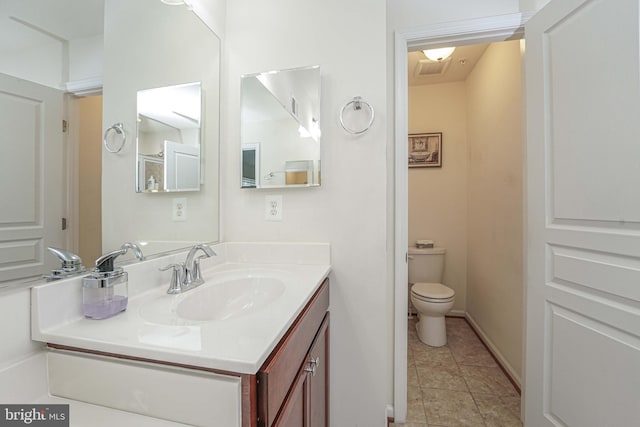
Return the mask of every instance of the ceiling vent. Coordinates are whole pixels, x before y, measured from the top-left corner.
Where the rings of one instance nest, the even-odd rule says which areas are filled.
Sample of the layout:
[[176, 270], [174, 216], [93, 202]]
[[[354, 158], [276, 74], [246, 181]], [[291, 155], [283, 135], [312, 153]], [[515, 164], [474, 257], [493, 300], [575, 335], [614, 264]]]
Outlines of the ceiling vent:
[[438, 62], [434, 62], [427, 59], [419, 60], [416, 66], [415, 73], [415, 77], [419, 77], [438, 76], [443, 75], [446, 71], [451, 61], [450, 57], [449, 59]]

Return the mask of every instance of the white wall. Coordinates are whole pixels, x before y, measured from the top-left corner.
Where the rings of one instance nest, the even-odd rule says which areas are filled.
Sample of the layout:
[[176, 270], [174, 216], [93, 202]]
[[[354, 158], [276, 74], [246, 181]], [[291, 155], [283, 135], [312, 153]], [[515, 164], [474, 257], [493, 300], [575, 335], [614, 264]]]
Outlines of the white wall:
[[102, 35], [95, 35], [97, 36], [87, 37], [69, 40], [68, 45], [68, 59], [69, 63], [68, 70], [68, 81], [77, 81], [96, 78], [101, 79], [103, 72], [103, 61], [104, 39]]
[[0, 61], [0, 73], [2, 73], [46, 86], [56, 88], [60, 88], [62, 83], [66, 78], [65, 71], [67, 63], [63, 43], [57, 40], [51, 39], [38, 34], [34, 39], [38, 40], [28, 49], [9, 52], [6, 51], [2, 52], [2, 61]]
[[468, 249], [467, 312], [506, 360], [511, 371], [519, 378], [522, 372], [523, 269], [522, 264], [523, 213], [522, 150], [524, 134], [523, 121], [523, 96], [520, 42], [516, 41], [491, 44], [467, 80], [467, 118], [469, 147], [468, 204]]
[[[192, 12], [183, 7], [169, 7], [155, 0], [143, 0], [132, 2], [125, 0], [107, 0], [105, 4], [104, 96], [103, 131], [114, 123], [122, 122], [129, 142], [119, 154], [103, 152], [103, 218], [102, 227], [104, 251], [116, 249], [126, 241], [155, 240], [188, 241], [218, 240], [218, 157], [219, 107], [218, 103], [220, 50], [218, 40]], [[136, 159], [135, 141], [136, 137], [136, 95], [138, 90], [192, 82], [201, 81], [204, 95], [204, 135], [203, 139], [204, 183], [199, 193], [135, 193]], [[172, 222], [172, 200], [176, 197], [187, 197], [187, 222]]]
[[[386, 106], [385, 4], [384, 0], [363, 0], [349, 1], [277, 0], [266, 2], [255, 0], [236, 0], [228, 2], [227, 26], [224, 65], [224, 100], [222, 137], [224, 241], [327, 241], [331, 243], [333, 271], [331, 275], [331, 426], [382, 426], [386, 424], [386, 405], [391, 402], [392, 356], [391, 326], [392, 322], [392, 285], [387, 280], [386, 262], [391, 253], [386, 246], [386, 141], [387, 127]], [[322, 79], [322, 186], [317, 188], [270, 190], [240, 189], [240, 75], [276, 69], [285, 69], [320, 64]], [[369, 132], [359, 137], [346, 134], [338, 124], [338, 113], [344, 104], [359, 94], [376, 109], [376, 121]], [[283, 194], [283, 222], [264, 222], [265, 194]]]
[[412, 168], [408, 169], [409, 187], [409, 244], [413, 245], [417, 239], [434, 239], [437, 246], [446, 247], [445, 267], [443, 283], [455, 290], [456, 294], [454, 309], [464, 312], [466, 306], [467, 258], [467, 145], [466, 122], [466, 95], [464, 82], [417, 86], [409, 87], [409, 133], [443, 132], [442, 168]]
[[210, 28], [219, 36], [224, 39], [226, 24], [226, 7], [227, 0], [190, 0], [193, 10], [203, 21]]

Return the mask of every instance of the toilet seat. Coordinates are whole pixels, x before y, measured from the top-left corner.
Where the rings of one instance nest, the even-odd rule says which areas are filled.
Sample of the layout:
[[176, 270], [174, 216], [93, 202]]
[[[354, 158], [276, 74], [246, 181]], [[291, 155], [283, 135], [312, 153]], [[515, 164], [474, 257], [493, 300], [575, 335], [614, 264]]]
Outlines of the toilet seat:
[[447, 303], [453, 301], [455, 293], [452, 289], [439, 283], [415, 283], [411, 288], [411, 292], [412, 296], [421, 301], [436, 303]]

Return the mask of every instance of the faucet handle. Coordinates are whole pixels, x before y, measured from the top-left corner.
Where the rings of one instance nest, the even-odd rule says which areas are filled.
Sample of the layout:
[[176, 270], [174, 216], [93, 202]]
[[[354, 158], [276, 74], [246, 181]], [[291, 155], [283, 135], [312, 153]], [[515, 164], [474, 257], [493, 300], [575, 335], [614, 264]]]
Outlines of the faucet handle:
[[192, 278], [193, 282], [198, 283], [202, 283], [203, 281], [202, 277], [201, 276], [201, 271], [200, 262], [203, 258], [207, 258], [210, 256], [206, 254], [204, 254], [195, 258], [194, 261], [193, 267]]
[[159, 269], [161, 271], [166, 271], [170, 269], [173, 269], [170, 283], [169, 287], [167, 291], [168, 294], [178, 294], [182, 292], [181, 286], [182, 280], [181, 276], [184, 270], [184, 265], [182, 264], [173, 263]]

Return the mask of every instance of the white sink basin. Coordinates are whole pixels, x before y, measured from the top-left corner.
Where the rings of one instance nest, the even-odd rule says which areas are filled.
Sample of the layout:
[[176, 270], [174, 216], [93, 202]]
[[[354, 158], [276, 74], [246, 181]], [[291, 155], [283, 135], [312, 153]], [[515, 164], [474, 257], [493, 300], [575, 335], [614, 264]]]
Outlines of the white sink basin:
[[176, 312], [178, 317], [189, 320], [198, 321], [224, 320], [253, 312], [269, 304], [282, 295], [285, 289], [283, 281], [276, 278], [256, 276], [233, 279], [209, 285], [204, 285], [186, 294], [183, 300], [177, 305]]
[[144, 320], [154, 323], [173, 325], [186, 325], [225, 320], [248, 315], [260, 310], [276, 300], [283, 295], [287, 286], [285, 282], [288, 275], [284, 272], [276, 270], [242, 270], [217, 273], [204, 277], [205, 283], [199, 287], [178, 295], [161, 294], [150, 298], [140, 305], [139, 313]]

